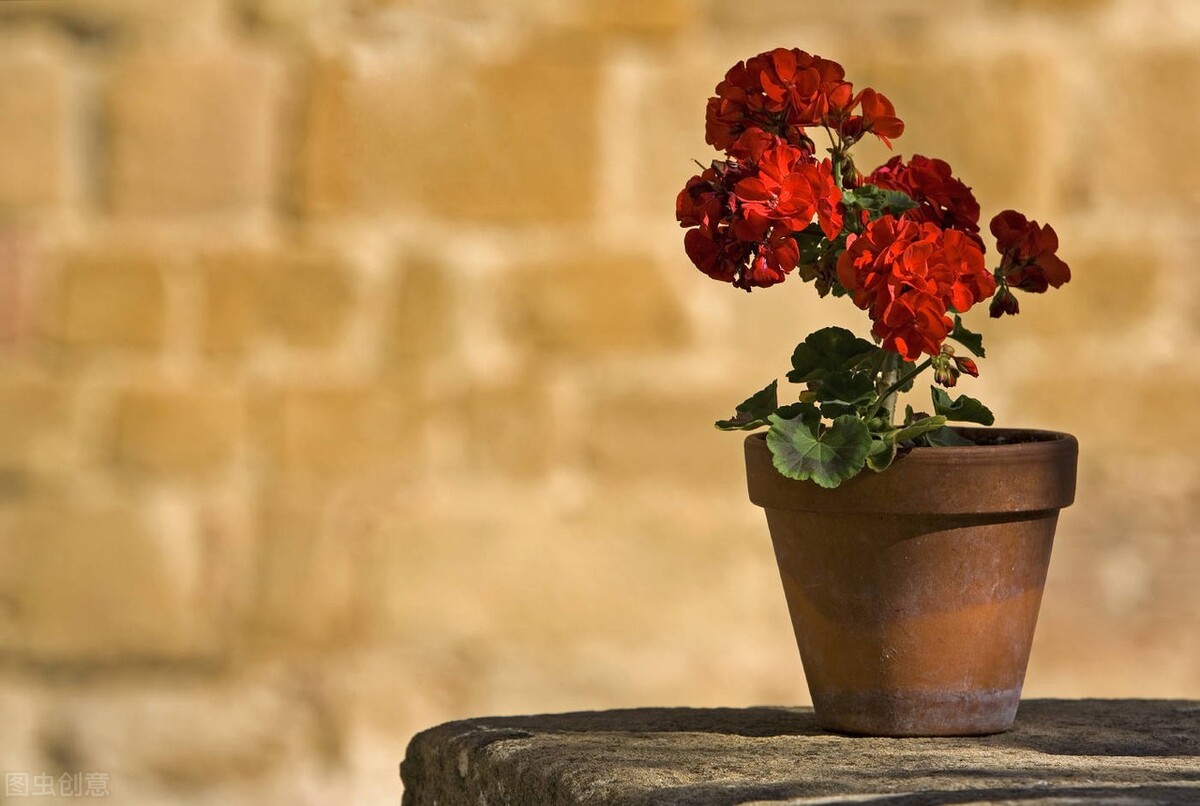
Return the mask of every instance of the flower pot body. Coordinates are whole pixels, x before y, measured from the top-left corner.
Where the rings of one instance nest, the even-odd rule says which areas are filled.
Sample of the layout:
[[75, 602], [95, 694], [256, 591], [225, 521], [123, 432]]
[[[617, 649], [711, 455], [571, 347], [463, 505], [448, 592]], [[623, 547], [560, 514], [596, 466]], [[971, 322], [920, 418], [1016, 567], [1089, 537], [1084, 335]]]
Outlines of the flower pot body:
[[1050, 432], [959, 429], [964, 433], [1039, 440], [967, 447], [913, 449], [882, 474], [866, 471], [833, 490], [783, 477], [775, 469], [763, 434], [750, 435], [745, 442], [750, 499], [765, 509], [784, 588], [817, 719], [826, 729], [855, 734], [891, 736], [982, 735], [1007, 731], [1015, 719], [1048, 566], [1059, 509], [1073, 502], [1078, 445], [1072, 436]]

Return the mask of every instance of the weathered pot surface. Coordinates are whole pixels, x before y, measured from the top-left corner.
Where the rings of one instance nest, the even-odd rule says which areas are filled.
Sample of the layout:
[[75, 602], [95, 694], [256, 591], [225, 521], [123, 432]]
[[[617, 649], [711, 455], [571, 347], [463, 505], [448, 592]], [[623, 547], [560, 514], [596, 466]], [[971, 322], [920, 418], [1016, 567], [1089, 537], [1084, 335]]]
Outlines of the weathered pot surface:
[[1015, 720], [1051, 551], [1058, 510], [1073, 502], [1078, 445], [1073, 436], [1053, 432], [958, 429], [962, 433], [1021, 440], [1010, 444], [914, 449], [882, 473], [865, 472], [832, 490], [783, 477], [774, 469], [763, 433], [745, 439], [750, 499], [765, 509], [800, 652], [818, 720], [828, 729], [857, 734], [896, 736], [979, 735], [1006, 731]]

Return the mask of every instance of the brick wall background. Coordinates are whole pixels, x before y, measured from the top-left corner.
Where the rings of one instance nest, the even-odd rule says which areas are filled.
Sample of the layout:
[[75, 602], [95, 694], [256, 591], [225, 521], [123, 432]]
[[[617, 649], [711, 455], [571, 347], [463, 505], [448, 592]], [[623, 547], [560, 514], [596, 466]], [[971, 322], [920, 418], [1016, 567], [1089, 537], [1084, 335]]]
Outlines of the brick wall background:
[[464, 715], [641, 705], [803, 703], [807, 698], [761, 514], [746, 502], [739, 437], [713, 432], [710, 422], [785, 368], [793, 344], [823, 322], [866, 330], [861, 313], [795, 282], [749, 296], [703, 278], [684, 258], [672, 198], [709, 149], [703, 142], [703, 102], [730, 63], [777, 45], [796, 45], [843, 62], [854, 82], [887, 92], [909, 127], [896, 149], [946, 157], [992, 214], [1011, 205], [1057, 227], [1075, 279], [1057, 295], [1022, 299], [1022, 316], [999, 324], [974, 314], [991, 352], [971, 390], [992, 405], [1002, 424], [1071, 430], [1083, 445], [1078, 504], [1064, 515], [1026, 692], [1035, 696], [1200, 696], [1198, 398], [1200, 135], [1200, 7], [1191, 0], [952, 0], [819, 3], [700, 0], [186, 0], [5, 0], [0, 9], [0, 765], [6, 772], [106, 771], [119, 803], [395, 803], [403, 747], [414, 730]]

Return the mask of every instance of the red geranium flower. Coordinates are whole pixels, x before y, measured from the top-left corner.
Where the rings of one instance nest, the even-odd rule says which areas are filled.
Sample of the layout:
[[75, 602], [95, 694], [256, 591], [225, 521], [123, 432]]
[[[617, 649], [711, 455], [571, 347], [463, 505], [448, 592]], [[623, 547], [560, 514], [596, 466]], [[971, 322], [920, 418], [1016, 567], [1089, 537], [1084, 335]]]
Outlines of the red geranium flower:
[[1007, 286], [1034, 293], [1043, 293], [1051, 286], [1057, 288], [1070, 280], [1070, 267], [1055, 254], [1058, 247], [1058, 236], [1051, 225], [1040, 226], [1014, 210], [1005, 210], [992, 219], [990, 228], [1002, 257], [1000, 273]]
[[898, 137], [904, 132], [904, 123], [896, 116], [894, 105], [886, 96], [870, 88], [865, 88], [860, 95], [864, 119], [866, 124], [866, 129], [876, 134], [884, 143], [890, 147], [890, 138]]
[[[841, 65], [797, 49], [776, 48], [734, 65], [718, 85], [706, 108], [706, 143], [727, 151], [748, 129], [759, 128], [811, 153], [811, 142], [805, 133], [806, 126], [830, 125], [853, 141], [867, 132], [873, 132], [890, 145], [888, 138], [902, 134], [903, 124], [895, 115], [894, 107], [886, 97], [868, 88], [856, 96]], [[862, 115], [851, 114], [861, 104]]]
[[[904, 124], [895, 114], [894, 105], [887, 97], [871, 88], [864, 89], [857, 96], [853, 95], [851, 85], [846, 84], [830, 96], [831, 110], [825, 122], [837, 130], [850, 142], [855, 142], [868, 133], [874, 133], [890, 150], [892, 138], [900, 136], [904, 130]], [[849, 114], [861, 104], [862, 115]]]
[[731, 219], [737, 206], [730, 187], [749, 172], [747, 164], [735, 160], [714, 162], [700, 174], [690, 178], [676, 200], [676, 216], [682, 227], [696, 227], [686, 233], [684, 242], [686, 254], [699, 269], [713, 278], [726, 282], [734, 282], [738, 275], [738, 269], [746, 263], [753, 245], [737, 240], [731, 232]]
[[758, 164], [758, 173], [739, 181], [735, 187], [735, 194], [742, 203], [741, 213], [748, 226], [744, 231], [747, 238], [760, 238], [764, 227], [773, 221], [781, 223], [790, 231], [802, 231], [816, 218], [828, 238], [833, 239], [841, 232], [843, 221], [839, 206], [841, 193], [834, 180], [830, 161], [815, 163], [801, 150], [782, 144], [763, 154]]
[[718, 223], [728, 218], [735, 209], [735, 200], [731, 194], [731, 186], [744, 176], [750, 175], [746, 164], [736, 160], [714, 162], [700, 174], [690, 178], [676, 199], [676, 216], [680, 224], [685, 227], [698, 226], [714, 230]]
[[[755, 127], [744, 130], [727, 149], [727, 153], [731, 157], [744, 162], [758, 162], [766, 151], [784, 143], [782, 139], [759, 128]], [[811, 155], [813, 151], [805, 144], [794, 146], [806, 154]]]
[[685, 252], [695, 265], [703, 272], [714, 279], [736, 284], [741, 270], [746, 264], [754, 245], [734, 238], [728, 227], [713, 229], [701, 227], [687, 231], [684, 240]]
[[838, 280], [852, 293], [855, 304], [868, 312], [874, 324], [872, 331], [885, 347], [912, 361], [922, 353], [937, 356], [953, 324], [947, 313], [951, 310], [962, 313], [995, 291], [995, 279], [985, 266], [982, 253], [977, 244], [958, 230], [944, 230], [933, 224], [901, 219], [888, 215], [871, 222], [861, 236], [852, 236], [838, 263]]
[[744, 271], [741, 284], [735, 280], [734, 285], [748, 289], [752, 287], [767, 287], [783, 281], [796, 266], [799, 259], [799, 248], [790, 231], [775, 226], [764, 241], [760, 241], [755, 247], [749, 265]]
[[830, 161], [816, 162], [809, 153], [755, 129], [742, 133], [733, 146], [746, 157], [713, 162], [712, 166], [688, 181], [676, 200], [677, 219], [683, 227], [694, 227], [685, 236], [685, 250], [696, 266], [709, 276], [748, 290], [780, 283], [799, 261], [799, 248], [793, 236], [816, 220], [829, 238], [837, 237], [842, 227], [841, 194], [833, 177]]
[[943, 160], [915, 155], [906, 163], [897, 155], [871, 173], [865, 181], [883, 188], [903, 192], [918, 202], [918, 207], [905, 211], [904, 216], [920, 221], [933, 223], [944, 229], [955, 229], [967, 233], [985, 251], [983, 241], [979, 234], [980, 207], [968, 186], [953, 176], [951, 166]]

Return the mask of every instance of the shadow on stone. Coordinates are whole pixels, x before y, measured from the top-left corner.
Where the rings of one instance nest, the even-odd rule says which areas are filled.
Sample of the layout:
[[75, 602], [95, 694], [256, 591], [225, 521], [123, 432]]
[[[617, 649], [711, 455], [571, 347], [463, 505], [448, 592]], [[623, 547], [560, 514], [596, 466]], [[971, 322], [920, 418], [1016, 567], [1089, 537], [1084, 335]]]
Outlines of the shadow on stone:
[[645, 708], [508, 717], [488, 717], [469, 720], [473, 724], [490, 729], [526, 729], [536, 733], [555, 732], [587, 733], [600, 732], [655, 733], [712, 733], [750, 737], [811, 736], [826, 733], [817, 724], [814, 716], [809, 708], [754, 707], [750, 708]]
[[1124, 699], [1120, 700], [1033, 700], [1022, 702], [1014, 730], [985, 740], [990, 744], [1029, 750], [1055, 755], [1078, 756], [1135, 757], [1200, 756], [1200, 709], [1194, 701]]
[[1050, 787], [1042, 789], [1018, 788], [995, 788], [948, 791], [933, 790], [898, 794], [813, 796], [799, 784], [782, 784], [769, 786], [725, 787], [703, 785], [660, 791], [630, 806], [651, 806], [655, 804], [669, 804], [673, 806], [739, 806], [743, 804], [776, 803], [781, 806], [822, 806], [843, 803], [866, 804], [881, 806], [934, 806], [957, 804], [1043, 803], [1064, 806], [1068, 804], [1098, 804], [1102, 806], [1154, 806], [1173, 804], [1197, 804], [1200, 791], [1197, 787], [1168, 785], [1122, 786]]

